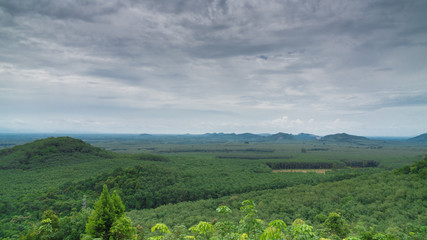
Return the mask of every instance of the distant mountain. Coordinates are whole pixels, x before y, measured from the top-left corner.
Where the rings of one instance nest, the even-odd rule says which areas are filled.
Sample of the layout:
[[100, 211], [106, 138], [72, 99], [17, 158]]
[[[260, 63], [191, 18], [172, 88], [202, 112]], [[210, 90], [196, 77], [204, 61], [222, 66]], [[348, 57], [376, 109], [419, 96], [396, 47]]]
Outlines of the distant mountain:
[[238, 139], [249, 140], [259, 140], [264, 139], [264, 137], [260, 135], [249, 133], [244, 133], [242, 134], [237, 134], [236, 137], [240, 138]]
[[[201, 135], [203, 139], [207, 140], [228, 141], [262, 141], [266, 138], [264, 137], [256, 134], [248, 133], [237, 134], [233, 133], [208, 133]], [[189, 138], [193, 137], [194, 138], [198, 138], [200, 135], [190, 135]]]
[[408, 141], [413, 142], [427, 142], [427, 133], [423, 133], [425, 134], [422, 134], [413, 138], [408, 139]]
[[153, 137], [152, 135], [144, 133], [145, 134], [139, 134], [139, 138], [140, 137], [148, 138]]
[[316, 140], [320, 139], [320, 137], [316, 135], [304, 133], [301, 133], [297, 135], [294, 135], [295, 139], [302, 140]]
[[[236, 134], [234, 133], [206, 133], [200, 136], [207, 138], [220, 139], [224, 139], [235, 138], [236, 136]], [[198, 135], [188, 135], [188, 137], [196, 137], [200, 135]]]
[[15, 146], [11, 148], [4, 149], [0, 151], [0, 169], [28, 169], [51, 165], [60, 165], [69, 164], [102, 158], [112, 158], [115, 154], [108, 151], [91, 145], [81, 140], [68, 137], [50, 137], [45, 139], [36, 140], [30, 143]]
[[195, 134], [169, 135], [161, 135], [139, 134], [139, 138], [149, 141], [155, 141], [159, 142], [166, 141], [175, 141], [179, 142], [186, 141], [190, 142], [195, 141], [218, 142], [231, 142], [235, 141], [254, 142], [278, 141], [283, 140], [318, 140], [321, 138], [319, 136], [312, 134], [304, 133], [300, 133], [296, 135], [281, 132], [273, 134], [269, 134], [263, 133], [264, 134], [244, 133], [239, 134], [233, 133], [221, 133], [207, 133], [199, 135]]
[[280, 132], [275, 134], [274, 134], [268, 137], [269, 139], [274, 140], [291, 140], [295, 139], [294, 135], [286, 133]]
[[370, 141], [368, 138], [360, 136], [351, 135], [344, 133], [337, 133], [339, 134], [328, 135], [321, 138], [321, 141], [327, 141], [340, 142], [355, 143], [359, 143], [363, 141]]

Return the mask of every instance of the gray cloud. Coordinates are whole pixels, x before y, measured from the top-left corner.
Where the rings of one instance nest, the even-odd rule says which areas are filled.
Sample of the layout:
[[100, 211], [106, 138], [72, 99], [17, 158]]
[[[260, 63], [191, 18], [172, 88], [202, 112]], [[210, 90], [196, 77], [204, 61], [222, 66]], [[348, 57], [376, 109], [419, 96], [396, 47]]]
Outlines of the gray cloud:
[[[297, 131], [303, 129], [324, 133], [336, 127], [340, 130], [360, 127], [365, 135], [376, 129], [367, 118], [350, 118], [359, 115], [388, 121], [389, 109], [413, 109], [417, 122], [395, 134], [414, 134], [425, 129], [427, 103], [425, 97], [426, 80], [427, 32], [426, 1], [377, 0], [367, 1], [234, 1], [230, 0], [182, 1], [153, 0], [149, 1], [91, 1], [81, 0], [73, 1], [33, 0], [15, 1], [0, 0], [0, 99], [10, 107], [0, 106], [4, 113], [0, 120], [0, 127], [7, 129], [17, 128], [12, 116], [32, 117], [24, 114], [36, 105], [43, 110], [32, 125], [24, 128], [38, 131], [37, 123], [42, 125], [48, 117], [52, 125], [67, 118], [73, 118], [62, 109], [72, 109], [72, 113], [79, 118], [79, 129], [85, 124], [98, 131], [151, 131], [172, 132], [189, 131], [235, 131]], [[115, 112], [142, 120], [156, 118], [142, 126], [136, 121], [126, 120], [120, 125]], [[58, 123], [58, 128], [73, 129], [71, 120], [68, 126]], [[267, 127], [266, 123], [276, 123], [275, 128]], [[322, 131], [321, 124], [331, 126]], [[99, 124], [104, 118], [109, 124]]]
[[92, 1], [82, 0], [75, 0], [77, 1], [69, 0], [60, 1], [48, 0], [35, 1], [27, 0], [22, 1], [2, 1], [0, 4], [5, 11], [14, 16], [37, 15], [47, 16], [48, 17], [58, 19], [75, 19], [89, 21], [93, 21], [94, 18], [103, 15], [113, 14], [125, 5], [120, 1], [108, 1], [108, 2], [96, 0]]

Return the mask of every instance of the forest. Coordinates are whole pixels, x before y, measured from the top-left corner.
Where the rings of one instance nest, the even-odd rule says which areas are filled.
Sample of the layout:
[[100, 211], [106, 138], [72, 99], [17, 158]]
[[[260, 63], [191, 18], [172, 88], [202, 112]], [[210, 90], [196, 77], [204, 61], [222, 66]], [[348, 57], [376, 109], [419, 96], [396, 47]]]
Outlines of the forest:
[[[427, 157], [427, 145], [424, 141], [388, 140], [376, 140], [345, 134], [330, 135], [320, 139], [308, 135], [278, 134], [267, 136], [248, 134], [210, 134], [193, 136], [109, 135], [61, 136], [0, 136], [0, 198], [0, 239], [364, 239], [427, 239]], [[289, 169], [296, 170], [309, 170], [324, 169], [324, 172], [276, 172]]]

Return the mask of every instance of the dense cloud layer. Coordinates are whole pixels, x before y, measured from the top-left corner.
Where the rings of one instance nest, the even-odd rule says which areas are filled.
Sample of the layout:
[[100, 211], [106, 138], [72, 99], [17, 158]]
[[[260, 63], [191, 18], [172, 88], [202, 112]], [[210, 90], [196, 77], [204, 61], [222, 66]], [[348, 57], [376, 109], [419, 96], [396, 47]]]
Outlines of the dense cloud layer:
[[364, 135], [414, 135], [427, 131], [427, 1], [371, 1], [236, 1], [159, 1], [131, 1], [72, 0], [14, 1], [0, 0], [0, 131], [44, 131], [184, 133], [221, 132], [309, 132], [320, 134], [343, 132]]

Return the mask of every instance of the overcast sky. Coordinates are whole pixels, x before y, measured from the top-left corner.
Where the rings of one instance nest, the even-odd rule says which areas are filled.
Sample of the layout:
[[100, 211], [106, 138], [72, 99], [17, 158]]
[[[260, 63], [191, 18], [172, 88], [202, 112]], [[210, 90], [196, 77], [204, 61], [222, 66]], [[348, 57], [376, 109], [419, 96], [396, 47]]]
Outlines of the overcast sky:
[[218, 1], [192, 0], [60, 0], [0, 0], [0, 132], [153, 133], [179, 133], [236, 132], [269, 133], [284, 132], [296, 134], [302, 132], [323, 135], [342, 132], [366, 136], [413, 136], [427, 132], [427, 0], [344, 1], [326, 0], [222, 0]]

